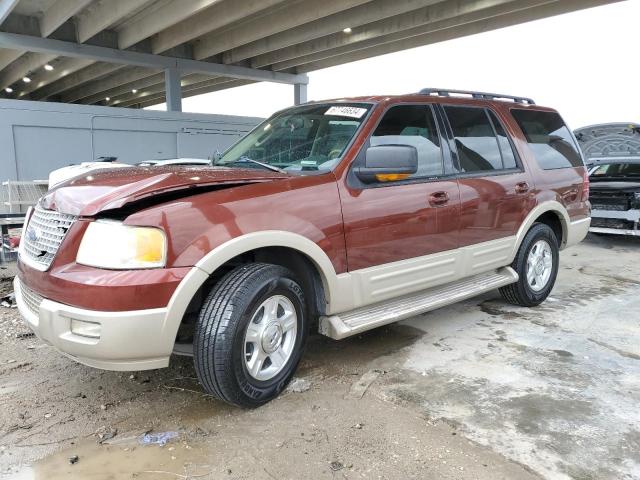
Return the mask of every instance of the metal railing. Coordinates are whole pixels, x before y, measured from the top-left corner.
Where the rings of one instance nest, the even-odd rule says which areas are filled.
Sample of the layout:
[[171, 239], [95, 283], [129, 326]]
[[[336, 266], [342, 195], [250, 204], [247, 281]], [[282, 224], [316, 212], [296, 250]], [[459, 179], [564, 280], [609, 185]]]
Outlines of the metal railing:
[[7, 180], [0, 183], [0, 264], [15, 260], [17, 255], [17, 250], [10, 245], [9, 234], [9, 230], [19, 229], [23, 224], [26, 212], [29, 207], [35, 206], [40, 198], [47, 192], [48, 186], [48, 181], [19, 181]]
[[47, 192], [48, 182], [43, 180], [27, 181], [15, 181], [10, 180], [2, 182], [0, 186], [0, 213], [24, 213], [28, 207], [36, 205], [39, 199]]

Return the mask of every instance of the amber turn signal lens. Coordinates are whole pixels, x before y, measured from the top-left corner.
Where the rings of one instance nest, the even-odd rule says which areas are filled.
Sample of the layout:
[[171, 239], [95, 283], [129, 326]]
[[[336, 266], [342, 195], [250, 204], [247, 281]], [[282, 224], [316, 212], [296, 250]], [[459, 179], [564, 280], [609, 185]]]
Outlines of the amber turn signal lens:
[[136, 242], [136, 254], [135, 259], [142, 263], [149, 263], [156, 264], [162, 262], [164, 257], [164, 251], [165, 245], [164, 236], [161, 231], [150, 228], [140, 228], [135, 230]]
[[389, 182], [403, 180], [407, 179], [410, 175], [411, 174], [376, 174], [376, 179], [380, 182]]

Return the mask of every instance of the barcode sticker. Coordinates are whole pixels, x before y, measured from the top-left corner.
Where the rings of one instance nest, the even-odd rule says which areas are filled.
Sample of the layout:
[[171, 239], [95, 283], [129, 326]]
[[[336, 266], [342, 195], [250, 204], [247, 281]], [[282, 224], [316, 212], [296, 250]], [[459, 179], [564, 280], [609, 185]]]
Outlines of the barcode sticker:
[[364, 108], [345, 106], [331, 106], [325, 113], [325, 115], [342, 116], [354, 118], [361, 118], [368, 110]]

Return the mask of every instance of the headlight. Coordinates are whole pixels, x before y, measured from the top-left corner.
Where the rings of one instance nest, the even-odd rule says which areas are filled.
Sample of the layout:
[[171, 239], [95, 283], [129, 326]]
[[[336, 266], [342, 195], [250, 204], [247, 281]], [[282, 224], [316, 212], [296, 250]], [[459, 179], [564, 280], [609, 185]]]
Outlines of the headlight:
[[164, 232], [160, 229], [148, 227], [136, 227], [126, 226], [121, 223], [112, 221], [96, 221], [89, 225], [81, 242], [76, 261], [80, 264], [108, 269], [143, 269], [164, 267], [166, 262], [166, 238]]

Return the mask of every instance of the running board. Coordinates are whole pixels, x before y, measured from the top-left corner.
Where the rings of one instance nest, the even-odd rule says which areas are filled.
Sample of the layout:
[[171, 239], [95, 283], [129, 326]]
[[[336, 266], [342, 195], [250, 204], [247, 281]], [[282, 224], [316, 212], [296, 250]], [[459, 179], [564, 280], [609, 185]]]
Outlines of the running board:
[[511, 267], [504, 267], [499, 270], [471, 277], [449, 284], [363, 307], [337, 315], [321, 317], [319, 328], [320, 333], [334, 339], [338, 340], [367, 331], [371, 329], [395, 322], [476, 296], [483, 293], [518, 281], [518, 275]]

